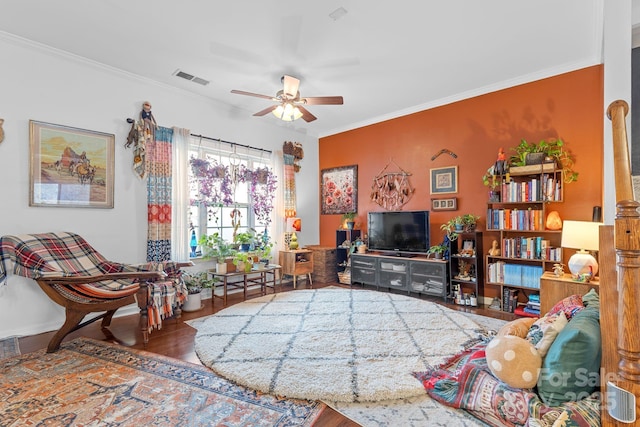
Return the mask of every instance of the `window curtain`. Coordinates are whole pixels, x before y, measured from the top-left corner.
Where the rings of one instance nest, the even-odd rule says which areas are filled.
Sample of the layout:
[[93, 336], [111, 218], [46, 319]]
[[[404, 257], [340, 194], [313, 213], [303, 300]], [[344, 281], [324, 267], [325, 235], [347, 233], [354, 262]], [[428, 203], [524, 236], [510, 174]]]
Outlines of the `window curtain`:
[[[284, 186], [280, 184], [278, 196], [275, 199], [275, 204], [273, 213], [277, 215], [277, 220], [272, 222], [272, 236], [281, 236], [274, 239], [275, 252], [276, 256], [280, 250], [286, 250], [285, 236], [286, 224], [284, 196]], [[271, 160], [277, 175], [278, 183], [285, 182], [282, 178], [284, 172], [283, 151], [276, 151], [271, 154]]]
[[188, 212], [190, 194], [189, 191], [188, 174], [189, 162], [188, 156], [190, 139], [190, 130], [181, 128], [174, 127], [173, 132], [172, 145], [173, 173], [171, 174], [172, 180], [172, 194], [171, 235], [173, 236], [171, 250], [171, 259], [175, 261], [189, 261], [189, 235]]
[[283, 154], [284, 170], [284, 218], [295, 217], [297, 212], [296, 203], [295, 171], [294, 166], [294, 162], [295, 158], [293, 154]]
[[155, 133], [155, 139], [147, 143], [146, 150], [147, 188], [148, 225], [147, 248], [147, 260], [156, 262], [167, 261], [171, 259], [171, 226], [172, 204], [172, 141], [173, 129], [158, 126]]

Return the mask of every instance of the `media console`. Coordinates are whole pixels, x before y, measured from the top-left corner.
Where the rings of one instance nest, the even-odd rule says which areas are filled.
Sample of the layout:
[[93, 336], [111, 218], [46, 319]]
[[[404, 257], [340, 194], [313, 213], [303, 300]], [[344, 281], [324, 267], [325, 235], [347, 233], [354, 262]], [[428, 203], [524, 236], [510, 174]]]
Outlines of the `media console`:
[[429, 259], [425, 257], [417, 256], [409, 258], [402, 258], [397, 256], [371, 253], [363, 254], [353, 253], [351, 257], [351, 284], [358, 283], [386, 289], [393, 289], [422, 294], [446, 298], [449, 292], [448, 269], [448, 263], [444, 260]]

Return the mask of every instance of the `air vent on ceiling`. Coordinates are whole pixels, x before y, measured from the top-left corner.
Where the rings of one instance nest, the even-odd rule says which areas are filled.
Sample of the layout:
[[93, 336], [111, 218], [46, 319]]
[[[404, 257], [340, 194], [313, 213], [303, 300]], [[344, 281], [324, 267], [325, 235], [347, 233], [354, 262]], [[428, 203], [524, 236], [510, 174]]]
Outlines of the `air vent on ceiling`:
[[172, 74], [176, 76], [193, 82], [204, 86], [210, 83], [209, 81], [199, 77], [189, 74], [178, 69]]

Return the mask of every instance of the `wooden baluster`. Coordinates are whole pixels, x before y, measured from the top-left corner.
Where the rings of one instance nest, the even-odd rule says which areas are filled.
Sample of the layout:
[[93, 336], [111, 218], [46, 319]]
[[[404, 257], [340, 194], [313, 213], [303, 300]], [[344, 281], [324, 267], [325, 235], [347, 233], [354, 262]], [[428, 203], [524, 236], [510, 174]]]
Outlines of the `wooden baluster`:
[[[604, 381], [609, 380], [619, 387], [636, 396], [636, 414], [640, 414], [640, 301], [640, 224], [639, 203], [634, 200], [625, 119], [629, 108], [625, 101], [619, 100], [613, 102], [608, 109], [607, 114], [612, 121], [615, 179], [617, 210], [614, 228], [615, 250], [617, 257], [617, 343], [618, 363], [617, 372], [609, 372], [605, 363]], [[603, 425], [629, 426], [612, 419], [605, 413], [613, 401], [603, 404]], [[612, 286], [613, 283], [601, 283], [601, 286]], [[606, 300], [601, 309], [607, 310]], [[605, 362], [609, 356], [604, 355]]]

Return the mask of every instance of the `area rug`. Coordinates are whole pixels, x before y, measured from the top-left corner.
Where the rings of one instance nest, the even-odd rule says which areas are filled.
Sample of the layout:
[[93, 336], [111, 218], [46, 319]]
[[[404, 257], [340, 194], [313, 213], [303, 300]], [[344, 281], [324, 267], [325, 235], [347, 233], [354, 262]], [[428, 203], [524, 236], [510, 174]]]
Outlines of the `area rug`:
[[462, 314], [434, 303], [398, 294], [336, 287], [294, 291], [269, 295], [234, 305], [196, 324], [195, 350], [202, 363], [221, 375], [237, 383], [262, 392], [293, 398], [339, 402], [360, 402], [407, 398], [425, 394], [424, 388], [411, 374], [439, 364], [478, 338], [479, 325]]
[[14, 336], [15, 337], [11, 337], [5, 338], [0, 340], [0, 360], [20, 355], [20, 351], [18, 337]]
[[59, 351], [50, 354], [40, 351], [0, 361], [0, 426], [46, 425], [65, 426], [215, 426], [223, 425], [248, 426], [310, 426], [325, 407], [322, 403], [286, 400], [258, 393], [233, 384], [217, 376], [204, 367], [170, 358], [89, 339], [81, 338], [63, 344]]

